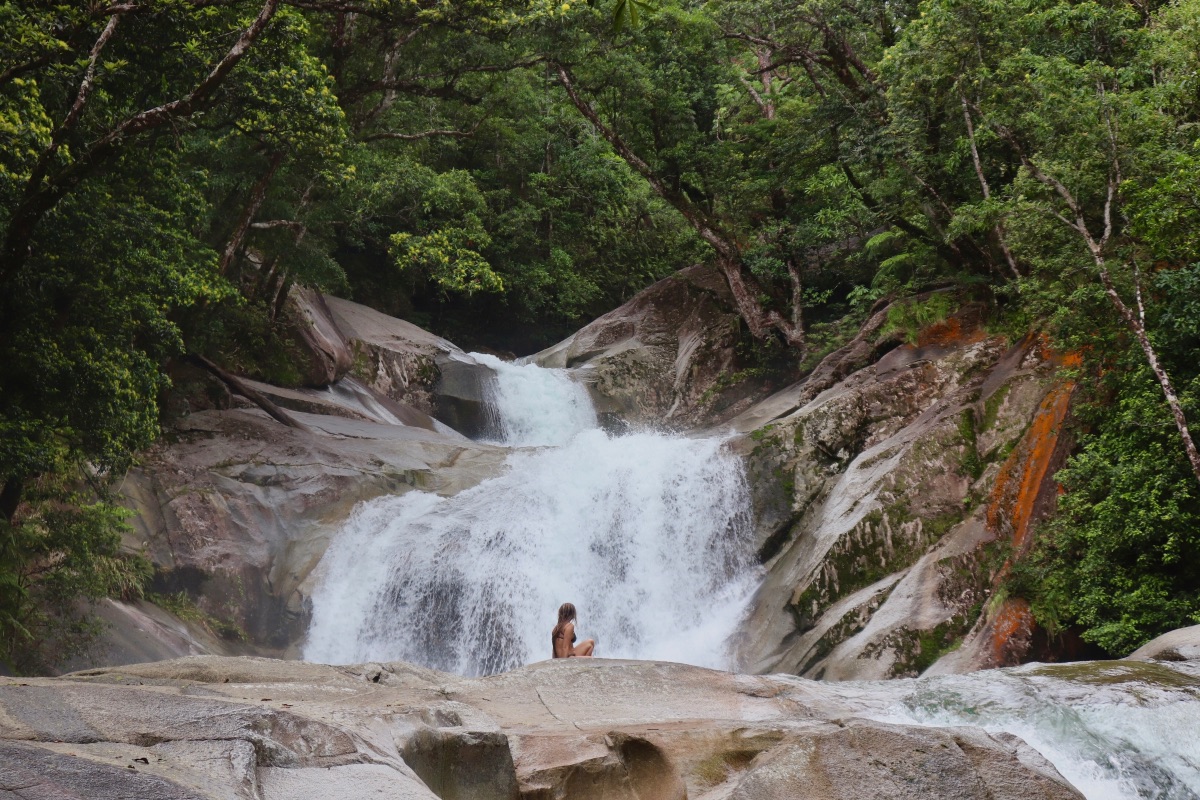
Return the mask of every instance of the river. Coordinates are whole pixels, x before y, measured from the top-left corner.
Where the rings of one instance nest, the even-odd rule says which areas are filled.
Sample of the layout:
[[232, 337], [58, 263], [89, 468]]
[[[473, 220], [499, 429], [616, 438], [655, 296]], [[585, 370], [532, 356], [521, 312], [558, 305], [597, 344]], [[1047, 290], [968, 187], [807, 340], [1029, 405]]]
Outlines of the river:
[[[365, 502], [357, 508], [323, 559], [305, 659], [330, 663], [402, 660], [464, 675], [489, 675], [548, 657], [557, 605], [570, 601], [578, 607], [580, 636], [595, 638], [599, 656], [669, 660], [722, 669], [731, 667], [727, 645], [761, 576], [752, 555], [748, 490], [741, 462], [719, 438], [693, 438], [645, 432], [614, 436], [599, 429], [587, 392], [564, 371], [509, 363], [474, 353], [496, 373], [489, 391], [494, 440], [512, 449], [503, 473], [449, 499], [417, 491]], [[996, 734], [1015, 734], [1035, 748], [1091, 800], [1200, 800], [1200, 664], [1101, 663], [1042, 665], [912, 680], [821, 684], [850, 714], [906, 724], [979, 726]]]

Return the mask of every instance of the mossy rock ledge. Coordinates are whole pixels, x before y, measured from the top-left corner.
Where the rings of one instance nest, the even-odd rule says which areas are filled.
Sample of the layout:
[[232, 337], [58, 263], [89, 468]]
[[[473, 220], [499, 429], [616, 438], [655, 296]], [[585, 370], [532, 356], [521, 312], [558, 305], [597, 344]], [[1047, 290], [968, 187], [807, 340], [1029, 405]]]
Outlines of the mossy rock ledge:
[[[1014, 344], [988, 334], [968, 318], [953, 318], [943, 326], [953, 333], [927, 332], [917, 344], [902, 344], [839, 380], [813, 388], [806, 379], [757, 404], [732, 421], [753, 479], [760, 551], [767, 572], [738, 645], [741, 668], [755, 672], [789, 672], [810, 677], [841, 680], [911, 677], [929, 670], [961, 672], [1019, 662], [1028, 650], [995, 643], [986, 618], [998, 568], [1031, 517], [1051, 507], [1054, 491], [1044, 463], [1064, 448], [1057, 438], [1033, 453], [1022, 443], [1050, 393], [1063, 390], [1055, 359], [1035, 336]], [[996, 489], [1000, 485], [1022, 487], [1022, 493]]]

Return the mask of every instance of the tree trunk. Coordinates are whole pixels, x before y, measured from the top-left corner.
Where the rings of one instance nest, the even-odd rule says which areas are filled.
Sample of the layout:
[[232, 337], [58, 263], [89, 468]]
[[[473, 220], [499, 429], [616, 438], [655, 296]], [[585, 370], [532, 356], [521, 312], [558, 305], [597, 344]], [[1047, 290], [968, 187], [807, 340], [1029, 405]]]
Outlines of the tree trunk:
[[246, 385], [242, 380], [227, 372], [205, 357], [192, 354], [191, 358], [210, 372], [229, 387], [231, 391], [244, 397], [257, 405], [273, 418], [286, 426], [307, 432], [311, 432], [310, 428], [291, 416], [276, 404], [257, 391]]
[[1137, 340], [1149, 365], [1154, 373], [1169, 407], [1196, 480], [1200, 484], [1200, 452], [1191, 435], [1183, 408], [1169, 375], [1161, 364], [1147, 333], [1144, 322], [1144, 311], [1141, 299], [1140, 281], [1135, 277], [1135, 286], [1139, 306], [1137, 314], [1127, 305], [1116, 290], [1103, 257], [1093, 252], [1101, 279], [1108, 297], [1120, 316]]
[[226, 245], [219, 263], [219, 273], [224, 276], [228, 274], [229, 269], [245, 241], [245, 237], [258, 211], [265, 200], [270, 182], [283, 160], [283, 153], [276, 153], [271, 156], [266, 170], [252, 187], [244, 209]]
[[5, 482], [0, 492], [0, 513], [7, 522], [11, 523], [15, 515], [23, 494], [24, 482], [20, 477], [10, 477]]
[[[725, 278], [733, 296], [736, 310], [755, 338], [766, 339], [773, 330], [778, 332], [789, 346], [799, 349], [803, 357], [806, 341], [802, 326], [774, 310], [763, 308], [760, 298], [763, 293], [756, 279], [744, 269], [739, 249], [730, 237], [721, 232], [713, 222], [683, 194], [670, 188], [618, 133], [604, 122], [594, 108], [579, 94], [569, 71], [561, 64], [552, 63], [561, 84], [575, 107], [597, 130], [630, 167], [644, 178], [658, 195], [672, 205], [715, 252], [716, 265]], [[803, 318], [793, 309], [793, 319]]]

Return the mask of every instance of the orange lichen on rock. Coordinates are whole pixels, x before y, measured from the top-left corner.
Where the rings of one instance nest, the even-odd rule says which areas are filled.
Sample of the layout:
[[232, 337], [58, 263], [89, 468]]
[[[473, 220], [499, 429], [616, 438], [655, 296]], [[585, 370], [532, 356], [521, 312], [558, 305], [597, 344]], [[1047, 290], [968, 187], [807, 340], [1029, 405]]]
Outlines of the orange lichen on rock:
[[975, 320], [964, 320], [962, 316], [953, 316], [941, 322], [933, 324], [921, 330], [918, 335], [918, 347], [962, 345], [971, 344], [987, 338], [987, 334]]
[[987, 521], [990, 528], [998, 534], [1005, 532], [1005, 522], [1012, 542], [1019, 552], [1024, 547], [1036, 504], [1059, 448], [1059, 439], [1063, 423], [1066, 419], [1075, 385], [1074, 381], [1064, 381], [1049, 391], [1044, 398], [1024, 438], [1003, 465], [996, 479], [987, 513]]
[[1034, 345], [1037, 354], [1040, 359], [1051, 363], [1060, 368], [1074, 369], [1083, 365], [1083, 350], [1074, 350], [1065, 352], [1054, 349], [1048, 336], [1045, 332], [1035, 333], [1036, 341]]
[[1076, 351], [1060, 354], [1055, 354], [1054, 362], [1062, 367], [1072, 369], [1081, 367], [1083, 363], [1083, 356], [1082, 352]]
[[991, 658], [994, 666], [1009, 666], [1021, 663], [1030, 645], [1035, 624], [1029, 602], [1020, 598], [1006, 599], [989, 623], [990, 630]]
[[[1021, 554], [1029, 548], [1031, 528], [1036, 519], [1048, 510], [1061, 492], [1061, 487], [1053, 481], [1053, 474], [1066, 455], [1068, 442], [1063, 439], [1063, 430], [1076, 386], [1074, 380], [1062, 380], [1044, 396], [1024, 437], [1001, 467], [994, 484], [986, 514], [987, 526], [998, 536], [1008, 535], [1016, 553]], [[1008, 598], [989, 620], [986, 634], [989, 638], [991, 666], [1017, 665], [1024, 661], [1032, 644], [1036, 624], [1028, 602], [1020, 598]], [[1033, 344], [1042, 357], [1063, 368], [1074, 368], [1083, 364], [1080, 353], [1052, 353], [1045, 338]], [[997, 584], [1009, 571], [1012, 565], [1009, 561], [1002, 566], [996, 578]]]

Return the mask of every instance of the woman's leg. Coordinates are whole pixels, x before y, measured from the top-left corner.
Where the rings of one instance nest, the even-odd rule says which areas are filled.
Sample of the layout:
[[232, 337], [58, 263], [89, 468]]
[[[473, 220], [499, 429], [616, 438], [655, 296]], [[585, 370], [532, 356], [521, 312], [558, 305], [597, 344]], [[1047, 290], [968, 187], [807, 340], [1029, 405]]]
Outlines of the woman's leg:
[[595, 645], [594, 640], [588, 639], [574, 646], [571, 654], [576, 657], [591, 657], [593, 654]]

